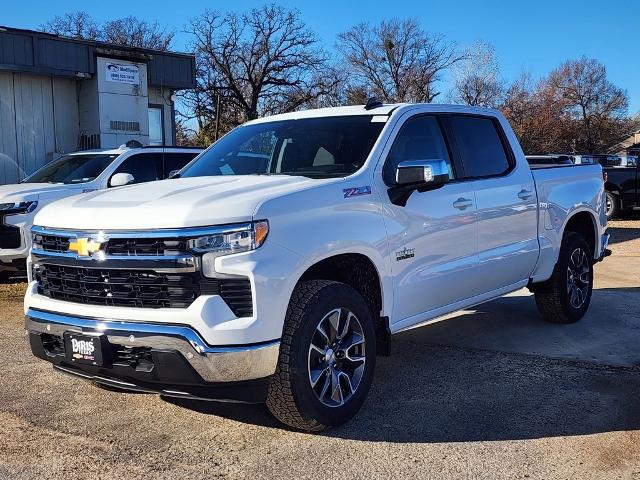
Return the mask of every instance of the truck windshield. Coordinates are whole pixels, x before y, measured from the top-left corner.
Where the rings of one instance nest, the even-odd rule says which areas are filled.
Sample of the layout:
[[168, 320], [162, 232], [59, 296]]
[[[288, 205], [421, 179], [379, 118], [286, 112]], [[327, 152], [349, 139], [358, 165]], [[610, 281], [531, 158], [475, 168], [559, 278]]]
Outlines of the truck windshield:
[[279, 174], [320, 178], [342, 177], [353, 173], [362, 167], [383, 127], [384, 122], [374, 122], [372, 115], [329, 117], [288, 120], [268, 122], [238, 127], [219, 140], [180, 173], [181, 177], [236, 175], [275, 175]]
[[51, 162], [35, 172], [30, 176], [24, 179], [21, 183], [54, 183], [71, 184], [88, 182], [93, 180], [102, 173], [105, 169], [118, 155], [116, 154], [83, 154], [81, 155], [67, 155]]

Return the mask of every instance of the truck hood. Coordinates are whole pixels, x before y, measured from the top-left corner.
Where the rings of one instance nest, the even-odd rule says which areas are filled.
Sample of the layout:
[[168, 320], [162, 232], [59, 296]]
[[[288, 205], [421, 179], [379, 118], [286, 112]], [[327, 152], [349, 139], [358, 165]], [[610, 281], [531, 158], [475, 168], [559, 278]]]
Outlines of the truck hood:
[[152, 182], [93, 192], [64, 199], [47, 206], [38, 213], [34, 221], [35, 225], [53, 228], [87, 230], [132, 230], [204, 226], [249, 221], [259, 204], [274, 197], [336, 180], [314, 180], [302, 177], [282, 176], [223, 176], [182, 178]]
[[50, 199], [51, 200], [71, 195], [82, 192], [83, 187], [60, 184], [42, 183], [22, 183], [20, 184], [0, 185], [0, 203], [18, 202], [42, 200]]

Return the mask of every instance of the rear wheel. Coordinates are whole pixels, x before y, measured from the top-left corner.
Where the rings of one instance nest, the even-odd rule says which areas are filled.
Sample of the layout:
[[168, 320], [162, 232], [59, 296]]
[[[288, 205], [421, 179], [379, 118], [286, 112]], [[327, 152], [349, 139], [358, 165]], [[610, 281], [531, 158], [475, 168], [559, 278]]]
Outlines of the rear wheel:
[[339, 282], [316, 280], [301, 283], [294, 291], [286, 316], [277, 371], [273, 377], [268, 390], [267, 406], [277, 419], [292, 427], [309, 431], [321, 431], [328, 427], [345, 423], [356, 414], [364, 402], [372, 381], [375, 364], [375, 332], [372, 317], [364, 300], [352, 287]]
[[593, 281], [593, 257], [590, 247], [582, 236], [573, 232], [567, 232], [564, 236], [558, 260], [552, 278], [536, 289], [535, 298], [538, 309], [544, 319], [550, 322], [567, 324], [576, 322], [582, 318], [588, 309], [592, 295]]
[[619, 209], [619, 204], [617, 196], [610, 192], [606, 191], [605, 193], [606, 211], [606, 215], [608, 220], [614, 218], [618, 215]]

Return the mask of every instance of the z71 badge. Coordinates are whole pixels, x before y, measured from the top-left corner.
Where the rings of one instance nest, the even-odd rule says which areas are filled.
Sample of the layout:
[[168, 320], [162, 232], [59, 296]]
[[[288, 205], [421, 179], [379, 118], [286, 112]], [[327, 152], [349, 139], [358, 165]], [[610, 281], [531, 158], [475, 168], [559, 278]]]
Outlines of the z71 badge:
[[371, 187], [369, 186], [361, 186], [359, 187], [354, 187], [343, 189], [344, 198], [348, 198], [356, 196], [366, 195], [370, 195], [371, 193]]
[[407, 259], [412, 258], [415, 256], [415, 249], [410, 249], [404, 248], [403, 250], [399, 251], [396, 252], [396, 260], [399, 261]]

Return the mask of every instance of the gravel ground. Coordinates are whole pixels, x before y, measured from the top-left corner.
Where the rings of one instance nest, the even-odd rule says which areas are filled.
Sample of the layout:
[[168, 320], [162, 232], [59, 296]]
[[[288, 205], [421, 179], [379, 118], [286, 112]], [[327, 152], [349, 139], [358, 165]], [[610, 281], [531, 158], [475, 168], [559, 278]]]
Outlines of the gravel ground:
[[[360, 414], [351, 423], [318, 436], [287, 430], [273, 420], [264, 407], [164, 400], [154, 395], [114, 393], [52, 371], [49, 365], [30, 356], [24, 341], [21, 299], [24, 285], [0, 285], [0, 367], [0, 478], [111, 478], [319, 478], [459, 478], [516, 479], [521, 478], [640, 479], [640, 369], [554, 359], [542, 356], [429, 343], [427, 335], [400, 334], [394, 341], [392, 358], [380, 358], [372, 391]], [[598, 267], [598, 289], [640, 285], [640, 220], [612, 222], [614, 257], [622, 257], [629, 265], [629, 276], [607, 272], [607, 261]], [[635, 302], [640, 324], [640, 302]]]

